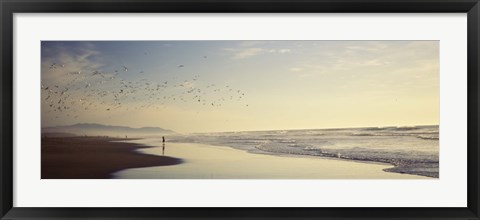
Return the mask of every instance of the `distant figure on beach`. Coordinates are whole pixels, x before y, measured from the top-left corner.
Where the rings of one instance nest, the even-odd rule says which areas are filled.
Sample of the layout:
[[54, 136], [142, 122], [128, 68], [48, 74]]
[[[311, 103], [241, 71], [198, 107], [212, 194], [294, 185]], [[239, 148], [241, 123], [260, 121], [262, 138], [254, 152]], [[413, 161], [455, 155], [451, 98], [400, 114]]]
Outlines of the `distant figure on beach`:
[[128, 139], [126, 134], [125, 139]]
[[162, 136], [162, 144], [163, 142], [162, 149], [162, 157], [164, 155], [165, 149], [165, 138], [166, 137]]

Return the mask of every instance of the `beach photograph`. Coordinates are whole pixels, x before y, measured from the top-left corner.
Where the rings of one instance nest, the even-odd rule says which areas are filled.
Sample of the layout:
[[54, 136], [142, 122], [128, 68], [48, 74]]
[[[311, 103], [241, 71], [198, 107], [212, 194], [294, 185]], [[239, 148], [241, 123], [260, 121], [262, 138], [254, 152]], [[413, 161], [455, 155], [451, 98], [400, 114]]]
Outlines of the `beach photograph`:
[[407, 40], [403, 41], [287, 40], [217, 40], [189, 41], [160, 40], [156, 41], [41, 41], [41, 179], [306, 179], [417, 179], [434, 180], [439, 178], [439, 74], [439, 41]]

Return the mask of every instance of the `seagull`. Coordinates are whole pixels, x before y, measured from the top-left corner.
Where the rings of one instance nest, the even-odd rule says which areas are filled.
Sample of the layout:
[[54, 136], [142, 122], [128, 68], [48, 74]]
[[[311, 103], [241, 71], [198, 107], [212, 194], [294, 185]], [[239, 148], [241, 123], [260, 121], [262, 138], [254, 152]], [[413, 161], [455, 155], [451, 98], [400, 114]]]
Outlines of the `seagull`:
[[55, 63], [54, 63], [48, 68], [51, 70], [53, 70], [57, 68]]
[[124, 64], [123, 66], [124, 72], [128, 71], [128, 69]]

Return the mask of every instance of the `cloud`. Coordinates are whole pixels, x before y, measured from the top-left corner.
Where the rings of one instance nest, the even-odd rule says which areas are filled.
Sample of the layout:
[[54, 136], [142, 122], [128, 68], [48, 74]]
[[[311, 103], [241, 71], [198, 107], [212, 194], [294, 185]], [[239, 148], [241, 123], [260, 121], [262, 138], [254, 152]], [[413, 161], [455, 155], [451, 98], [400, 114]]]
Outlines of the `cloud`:
[[105, 66], [101, 60], [101, 53], [89, 44], [83, 44], [76, 47], [67, 47], [57, 46], [48, 48], [50, 53], [42, 57], [41, 65], [42, 81], [51, 84], [62, 85], [66, 83], [65, 79], [73, 77], [73, 73], [82, 73], [80, 75], [85, 78], [85, 74], [89, 74], [94, 71], [101, 71], [101, 68]]
[[195, 85], [194, 82], [188, 81], [186, 81], [181, 84], [179, 85], [186, 88], [194, 88]]
[[263, 45], [269, 42], [263, 41], [243, 41], [239, 43], [239, 46], [244, 47], [257, 47], [261, 45]]
[[388, 61], [387, 61], [380, 59], [371, 59], [373, 60], [368, 60], [362, 63], [360, 63], [360, 65], [365, 66], [371, 66], [369, 67], [378, 66], [387, 65], [391, 63]]
[[264, 49], [260, 48], [246, 48], [248, 49], [243, 49], [239, 51], [236, 51], [233, 57], [235, 59], [242, 59], [250, 57], [255, 56], [264, 52]]
[[303, 70], [302, 68], [297, 67], [293, 67], [288, 70], [295, 72], [299, 72]]
[[262, 48], [254, 47], [252, 48], [224, 48], [224, 50], [232, 53], [232, 58], [237, 60], [240, 59], [244, 59], [246, 58], [255, 56], [264, 52], [264, 49]]
[[267, 51], [270, 53], [278, 53], [282, 54], [291, 52], [291, 50], [289, 49], [272, 49]]
[[233, 53], [232, 59], [243, 59], [267, 53], [276, 53], [283, 54], [291, 52], [291, 50], [289, 49], [269, 49], [257, 47], [252, 47], [248, 48], [226, 48], [223, 50], [228, 51]]

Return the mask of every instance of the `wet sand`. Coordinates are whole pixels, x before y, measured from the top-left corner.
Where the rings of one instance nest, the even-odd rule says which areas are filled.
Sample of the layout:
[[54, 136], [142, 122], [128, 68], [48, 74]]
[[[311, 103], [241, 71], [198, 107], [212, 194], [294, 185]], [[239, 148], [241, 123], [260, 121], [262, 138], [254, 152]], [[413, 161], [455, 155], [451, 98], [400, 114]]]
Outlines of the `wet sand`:
[[394, 166], [387, 164], [356, 162], [336, 159], [330, 159], [314, 157], [305, 157], [283, 156], [250, 153], [245, 151], [223, 146], [215, 146], [202, 144], [184, 143], [167, 143], [164, 150], [160, 141], [153, 139], [141, 139], [133, 142], [157, 147], [138, 150], [144, 153], [154, 155], [163, 155], [181, 158], [186, 162], [178, 165], [162, 167], [153, 167], [133, 169], [129, 169], [115, 173], [114, 178], [139, 179], [429, 179], [431, 178], [421, 176], [387, 172], [382, 170]]
[[49, 138], [42, 138], [41, 153], [41, 179], [99, 179], [112, 178], [111, 174], [117, 171], [132, 168], [173, 165], [182, 163], [181, 159], [170, 157], [141, 154], [135, 150], [148, 148], [148, 146], [133, 143], [117, 142], [111, 142], [114, 141], [126, 140], [122, 139], [99, 137], [62, 137], [56, 138], [53, 137]]

